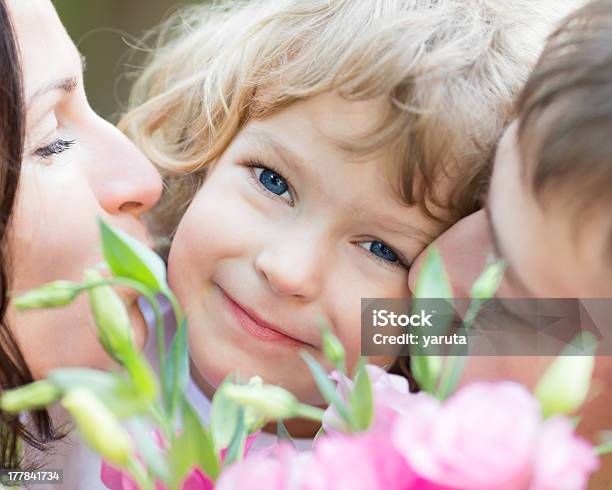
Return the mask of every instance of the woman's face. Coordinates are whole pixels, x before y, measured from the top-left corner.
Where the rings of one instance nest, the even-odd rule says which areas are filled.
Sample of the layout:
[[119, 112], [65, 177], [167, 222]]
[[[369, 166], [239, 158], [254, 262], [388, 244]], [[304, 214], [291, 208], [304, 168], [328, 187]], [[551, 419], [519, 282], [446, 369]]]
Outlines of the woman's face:
[[[160, 176], [138, 150], [114, 127], [95, 114], [88, 104], [83, 85], [81, 57], [62, 25], [50, 0], [9, 0], [9, 9], [15, 28], [21, 56], [27, 114], [26, 140], [19, 188], [8, 246], [9, 267], [12, 290], [21, 291], [56, 279], [81, 280], [85, 268], [94, 266], [102, 260], [96, 221], [97, 216], [143, 240], [147, 238], [139, 216], [157, 202], [161, 189]], [[111, 362], [97, 343], [86, 295], [67, 308], [22, 312], [9, 311], [9, 324], [35, 377], [43, 376], [49, 369], [60, 366], [109, 367]], [[146, 337], [146, 328], [137, 306], [135, 293], [122, 292], [134, 322], [136, 338], [141, 345]]]
[[359, 161], [337, 142], [358, 138], [371, 131], [383, 111], [378, 102], [349, 102], [336, 95], [326, 94], [298, 102], [265, 119], [250, 121], [209, 171], [207, 178], [179, 225], [169, 256], [169, 281], [189, 314], [190, 350], [196, 369], [214, 387], [234, 369], [243, 377], [259, 374], [268, 382], [281, 384], [306, 401], [318, 402], [312, 379], [298, 353], [302, 348], [321, 360], [321, 341], [316, 319], [322, 319], [346, 346], [350, 365], [360, 354], [361, 298], [408, 296], [407, 273], [412, 260], [440, 229], [417, 208], [401, 204], [388, 182], [384, 158], [372, 155]]

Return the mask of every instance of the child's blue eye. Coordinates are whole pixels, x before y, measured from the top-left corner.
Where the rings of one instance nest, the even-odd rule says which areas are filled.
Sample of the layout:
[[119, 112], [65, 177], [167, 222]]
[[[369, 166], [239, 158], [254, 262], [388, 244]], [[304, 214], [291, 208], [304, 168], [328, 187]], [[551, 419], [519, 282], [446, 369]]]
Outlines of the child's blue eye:
[[258, 170], [260, 170], [258, 177], [259, 181], [265, 188], [271, 192], [280, 196], [281, 195], [288, 191], [289, 188], [287, 183], [283, 177], [275, 171], [265, 168], [256, 169], [256, 175]]
[[372, 254], [376, 257], [390, 263], [396, 263], [400, 261], [396, 253], [389, 247], [381, 241], [371, 241], [369, 242], [364, 242], [360, 245], [366, 249]]

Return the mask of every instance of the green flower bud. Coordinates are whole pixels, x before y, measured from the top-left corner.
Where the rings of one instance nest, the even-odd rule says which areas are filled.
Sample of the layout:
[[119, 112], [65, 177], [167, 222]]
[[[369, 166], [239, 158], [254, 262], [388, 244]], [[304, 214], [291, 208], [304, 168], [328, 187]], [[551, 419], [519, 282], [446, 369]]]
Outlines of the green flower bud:
[[224, 389], [224, 393], [226, 397], [245, 407], [254, 409], [262, 415], [270, 419], [280, 420], [296, 416], [299, 412], [300, 404], [296, 397], [286, 390], [280, 387], [271, 385], [264, 385], [260, 387], [254, 387], [241, 385], [229, 384]]
[[568, 415], [577, 411], [587, 398], [594, 366], [594, 356], [562, 356], [556, 358], [540, 381], [535, 391], [535, 395], [540, 401], [544, 417], [549, 417], [555, 415]]
[[18, 297], [14, 301], [15, 309], [22, 310], [63, 306], [71, 303], [82, 290], [81, 285], [75, 282], [59, 280], [47, 284], [41, 287], [33, 289]]
[[4, 392], [0, 397], [0, 408], [6, 412], [13, 413], [47, 407], [49, 405], [58, 400], [62, 393], [60, 389], [50, 382], [46, 380], [40, 380], [15, 389]]
[[486, 300], [491, 298], [497, 290], [503, 278], [505, 270], [505, 263], [502, 261], [497, 261], [487, 265], [483, 272], [479, 276], [473, 284], [471, 292], [471, 297], [475, 299], [481, 299]]
[[128, 432], [122, 427], [118, 420], [106, 406], [89, 390], [85, 388], [74, 388], [62, 399], [62, 404], [72, 415], [83, 438], [88, 445], [110, 463], [121, 468], [125, 468], [130, 460], [132, 445]]
[[135, 352], [122, 359], [124, 363], [132, 382], [142, 397], [152, 401], [156, 399], [159, 393], [159, 386], [157, 378], [151, 366], [142, 353]]
[[345, 350], [342, 344], [336, 336], [331, 333], [328, 329], [322, 329], [322, 340], [323, 352], [327, 360], [329, 360], [332, 364], [338, 368], [344, 366], [345, 358]]
[[263, 379], [259, 376], [254, 376], [250, 378], [247, 384], [247, 386], [252, 387], [259, 387], [263, 386]]
[[[123, 364], [136, 350], [131, 322], [125, 304], [111, 286], [102, 285], [93, 287], [88, 290], [92, 311], [97, 327], [97, 331], [99, 339], [106, 352], [118, 362]], [[102, 276], [97, 270], [89, 269], [85, 272], [85, 281], [95, 283], [103, 280]]]

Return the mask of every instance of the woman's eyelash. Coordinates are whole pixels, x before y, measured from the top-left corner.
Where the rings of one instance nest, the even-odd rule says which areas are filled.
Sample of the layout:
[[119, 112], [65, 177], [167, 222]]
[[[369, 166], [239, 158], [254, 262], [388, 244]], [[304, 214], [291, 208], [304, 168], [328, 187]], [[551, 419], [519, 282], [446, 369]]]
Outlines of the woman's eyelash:
[[43, 147], [36, 149], [34, 153], [38, 156], [43, 158], [47, 158], [53, 155], [57, 155], [62, 153], [70, 148], [75, 142], [75, 140], [69, 140], [57, 139], [49, 144]]

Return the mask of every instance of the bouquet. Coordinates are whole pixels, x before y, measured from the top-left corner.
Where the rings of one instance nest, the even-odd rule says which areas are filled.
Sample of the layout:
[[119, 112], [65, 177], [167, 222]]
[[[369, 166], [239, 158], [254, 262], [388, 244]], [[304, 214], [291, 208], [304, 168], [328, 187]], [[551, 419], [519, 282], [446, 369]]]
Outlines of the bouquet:
[[[187, 326], [183, 312], [166, 281], [165, 263], [156, 254], [130, 236], [99, 221], [105, 263], [99, 268], [86, 270], [83, 282], [56, 281], [28, 292], [15, 300], [18, 308], [46, 308], [66, 305], [83, 293], [88, 293], [100, 343], [120, 368], [110, 372], [84, 368], [63, 368], [52, 371], [46, 379], [1, 394], [0, 408], [15, 413], [60, 403], [70, 412], [84, 441], [104, 459], [101, 476], [108, 487], [116, 490], [209, 489], [373, 490], [440, 489], [491, 490], [522, 489], [537, 490], [586, 488], [590, 476], [599, 468], [599, 456], [612, 452], [612, 440], [604, 434], [602, 444], [596, 447], [575, 434], [576, 419], [569, 418], [586, 400], [594, 362], [593, 356], [560, 356], [553, 363], [533, 394], [516, 382], [474, 383], [457, 390], [465, 356], [411, 355], [411, 368], [422, 392], [410, 393], [407, 380], [368, 363], [364, 357], [349, 374], [342, 343], [320, 324], [325, 357], [335, 368], [330, 374], [309, 354], [302, 354], [327, 405], [326, 409], [307, 405], [279, 386], [265, 385], [259, 377], [244, 381], [231, 375], [219, 386], [212, 401], [210, 422], [207, 427], [183, 394], [188, 378]], [[125, 306], [111, 287], [116, 285], [133, 287], [150, 303], [155, 314], [160, 374], [159, 379], [135, 343]], [[414, 297], [419, 298], [451, 298], [450, 287], [439, 255], [432, 249], [425, 262]], [[472, 301], [463, 321], [469, 327], [482, 303], [493, 295], [503, 275], [503, 263], [490, 263], [472, 287]], [[311, 451], [297, 452], [283, 422], [297, 417], [310, 419], [322, 424]], [[278, 444], [264, 451], [248, 451], [259, 430], [271, 422], [277, 422]], [[171, 304], [178, 329], [168, 347], [165, 342], [160, 296]]]

